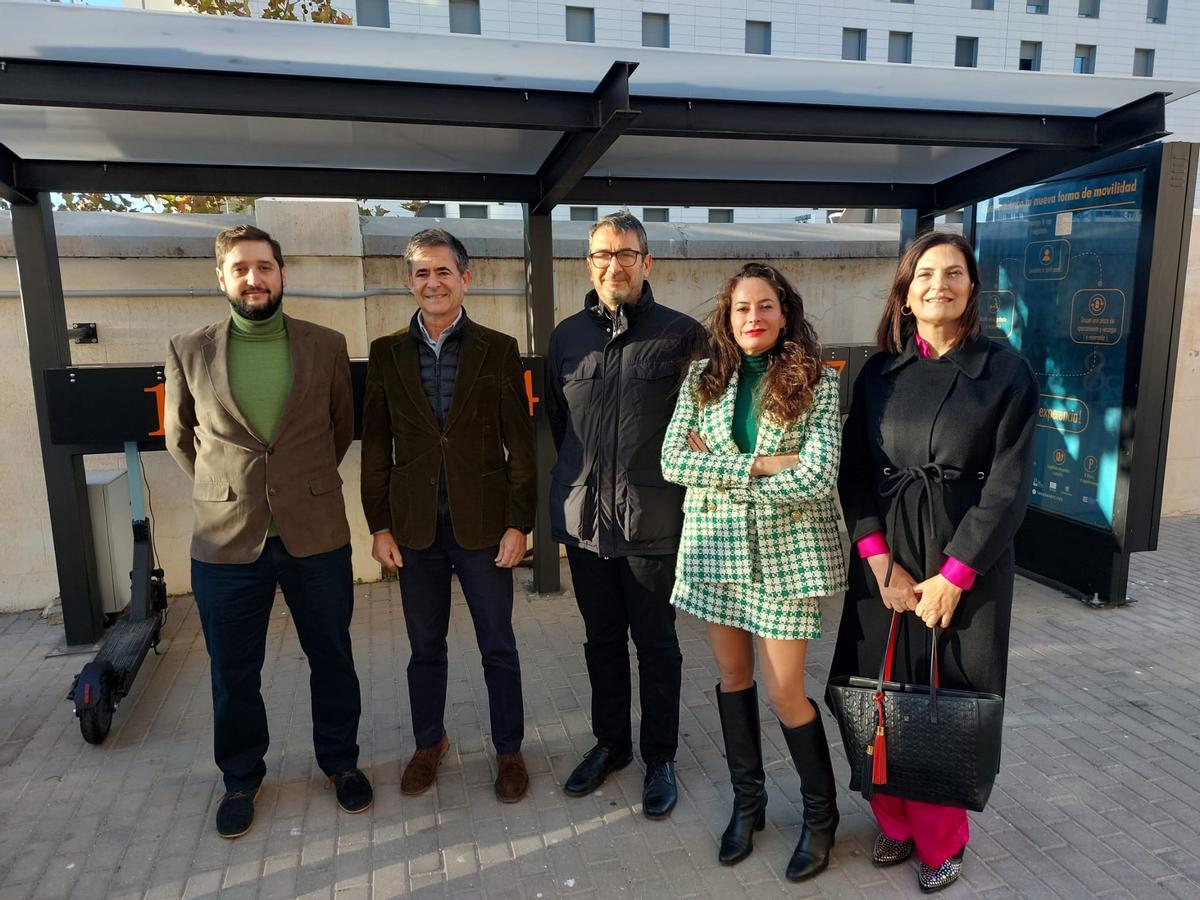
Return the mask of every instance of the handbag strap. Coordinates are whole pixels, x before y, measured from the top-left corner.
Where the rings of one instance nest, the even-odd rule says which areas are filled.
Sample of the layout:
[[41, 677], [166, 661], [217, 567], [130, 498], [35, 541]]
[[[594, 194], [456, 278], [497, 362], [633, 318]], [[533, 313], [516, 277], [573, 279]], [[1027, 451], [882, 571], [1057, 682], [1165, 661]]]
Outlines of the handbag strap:
[[[884, 681], [891, 681], [900, 615], [899, 611], [893, 610], [888, 639], [877, 680], [875, 697], [877, 704], [881, 704], [884, 691]], [[939, 685], [938, 645], [941, 629], [935, 626], [932, 630], [932, 643], [930, 657], [930, 722], [936, 724], [938, 720], [937, 705], [937, 692]]]

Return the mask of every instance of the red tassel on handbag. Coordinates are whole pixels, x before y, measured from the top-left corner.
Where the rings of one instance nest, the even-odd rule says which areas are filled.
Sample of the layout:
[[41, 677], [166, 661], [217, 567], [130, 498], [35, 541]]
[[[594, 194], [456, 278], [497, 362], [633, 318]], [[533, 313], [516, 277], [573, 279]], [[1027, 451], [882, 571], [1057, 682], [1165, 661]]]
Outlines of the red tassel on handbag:
[[884, 722], [883, 695], [878, 692], [875, 696], [877, 708], [877, 724], [873, 744], [866, 750], [872, 757], [872, 784], [878, 785], [887, 784], [887, 764], [886, 741]]

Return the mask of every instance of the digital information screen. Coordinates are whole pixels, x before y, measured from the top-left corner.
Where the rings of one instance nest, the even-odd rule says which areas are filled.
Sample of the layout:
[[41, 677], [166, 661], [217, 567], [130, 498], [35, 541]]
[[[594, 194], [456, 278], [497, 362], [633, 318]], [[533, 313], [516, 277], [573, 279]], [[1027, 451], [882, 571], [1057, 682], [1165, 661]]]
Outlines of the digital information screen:
[[1128, 338], [1131, 321], [1145, 299], [1134, 295], [1134, 283], [1138, 244], [1142, 230], [1145, 171], [1140, 169], [1076, 180], [1051, 182], [1001, 196], [977, 205], [976, 245], [982, 285], [980, 312], [984, 333], [1013, 347], [1030, 361], [1040, 386], [1032, 506], [1099, 528], [1111, 529], [1117, 479]]

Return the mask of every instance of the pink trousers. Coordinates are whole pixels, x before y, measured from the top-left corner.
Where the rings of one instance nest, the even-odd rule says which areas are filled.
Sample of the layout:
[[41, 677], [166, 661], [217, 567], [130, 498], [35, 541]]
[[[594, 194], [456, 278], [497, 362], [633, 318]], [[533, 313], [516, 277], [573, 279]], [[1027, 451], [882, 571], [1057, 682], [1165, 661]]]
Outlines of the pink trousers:
[[912, 839], [920, 861], [931, 867], [939, 866], [966, 845], [969, 839], [968, 812], [962, 808], [930, 804], [876, 793], [869, 802], [883, 832], [891, 839], [901, 841]]

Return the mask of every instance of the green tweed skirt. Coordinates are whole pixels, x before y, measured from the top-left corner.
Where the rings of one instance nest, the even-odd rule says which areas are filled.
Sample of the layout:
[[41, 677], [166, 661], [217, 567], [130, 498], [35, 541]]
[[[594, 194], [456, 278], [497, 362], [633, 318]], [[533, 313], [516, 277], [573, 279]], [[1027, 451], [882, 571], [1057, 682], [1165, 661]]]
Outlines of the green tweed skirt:
[[813, 597], [782, 601], [767, 596], [761, 582], [737, 583], [691, 582], [677, 578], [671, 599], [676, 608], [708, 622], [741, 629], [766, 638], [785, 640], [815, 640], [821, 637], [820, 597]]

